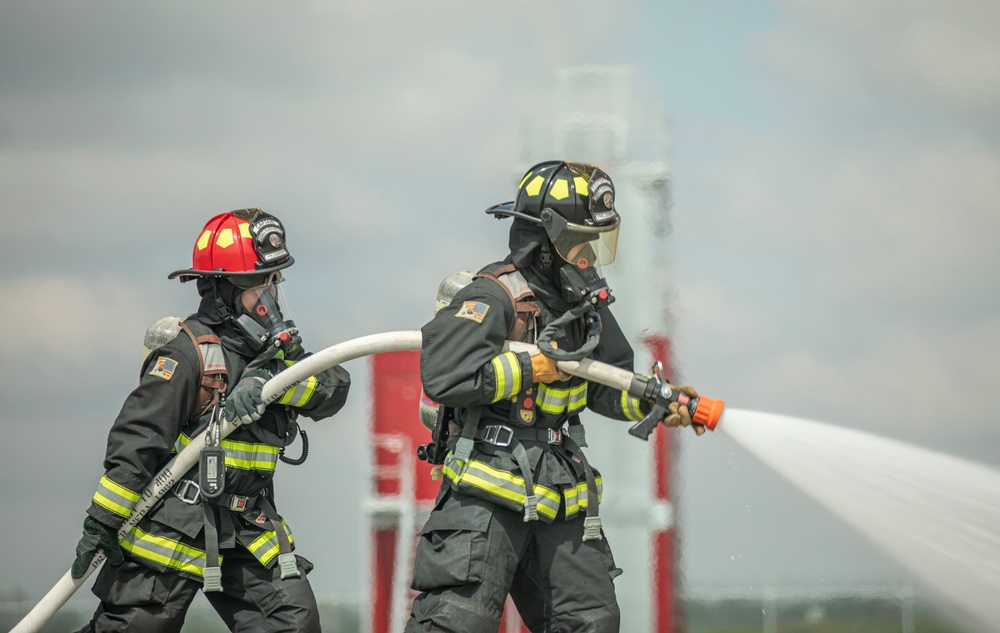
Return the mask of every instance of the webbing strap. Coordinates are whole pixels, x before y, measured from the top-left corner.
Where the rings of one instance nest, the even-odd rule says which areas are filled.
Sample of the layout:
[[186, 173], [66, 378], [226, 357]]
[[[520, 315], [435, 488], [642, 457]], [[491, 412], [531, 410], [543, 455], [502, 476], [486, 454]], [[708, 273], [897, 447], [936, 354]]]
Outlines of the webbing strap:
[[216, 521], [215, 511], [211, 504], [203, 503], [205, 519], [204, 531], [205, 537], [205, 551], [206, 561], [204, 570], [203, 587], [203, 592], [222, 592], [221, 577], [221, 569], [219, 565], [219, 554], [218, 531]]
[[526, 522], [538, 520], [537, 504], [537, 498], [534, 492], [533, 475], [530, 462], [523, 444], [515, 438], [510, 445], [511, 452], [513, 457], [517, 463], [524, 481], [526, 495], [524, 505], [524, 514], [523, 521]]
[[[221, 346], [221, 341], [216, 335], [212, 334], [196, 337], [190, 328], [183, 320], [179, 320], [180, 327], [190, 338], [198, 355], [200, 376], [199, 381], [200, 388], [199, 399], [204, 398], [205, 403], [202, 407], [197, 404], [189, 419], [194, 420], [199, 418], [203, 415], [214, 405], [219, 401], [220, 397], [226, 390], [226, 382], [224, 378], [212, 378], [205, 375], [205, 360], [201, 348], [201, 343], [209, 343]], [[225, 369], [220, 375], [226, 376]]]
[[564, 439], [563, 446], [575, 457], [579, 459], [584, 468], [588, 491], [588, 500], [584, 525], [584, 541], [601, 539], [601, 520], [599, 516], [599, 499], [596, 478], [590, 465], [580, 447], [568, 434]]
[[462, 428], [461, 435], [457, 442], [452, 456], [457, 460], [467, 464], [469, 461], [474, 445], [475, 436], [478, 430], [480, 418], [484, 407], [480, 405], [468, 409], [466, 419], [463, 424]]
[[297, 567], [295, 558], [292, 553], [291, 546], [288, 536], [275, 509], [266, 496], [261, 495], [258, 500], [258, 504], [261, 508], [271, 523], [277, 539], [279, 546], [278, 564], [281, 571], [281, 579], [286, 579], [292, 577], [299, 577], [300, 573]]
[[588, 445], [586, 439], [585, 429], [578, 414], [571, 416], [568, 420], [568, 425], [565, 432], [578, 446], [580, 448], [586, 448]]

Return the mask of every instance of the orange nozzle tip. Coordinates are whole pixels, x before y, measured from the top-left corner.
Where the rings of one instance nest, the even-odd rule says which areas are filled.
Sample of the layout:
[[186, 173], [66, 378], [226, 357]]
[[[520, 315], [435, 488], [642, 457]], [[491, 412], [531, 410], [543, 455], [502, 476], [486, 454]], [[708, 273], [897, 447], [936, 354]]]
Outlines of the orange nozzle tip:
[[725, 404], [724, 400], [705, 397], [700, 397], [697, 407], [692, 417], [693, 422], [704, 426], [709, 430], [714, 431], [722, 415]]

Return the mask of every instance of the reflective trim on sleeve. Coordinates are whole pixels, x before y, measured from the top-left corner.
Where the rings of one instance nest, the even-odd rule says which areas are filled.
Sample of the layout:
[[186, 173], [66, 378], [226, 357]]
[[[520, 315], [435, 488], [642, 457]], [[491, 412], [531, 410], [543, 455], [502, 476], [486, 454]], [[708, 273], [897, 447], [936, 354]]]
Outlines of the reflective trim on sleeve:
[[643, 419], [640, 399], [630, 396], [627, 391], [623, 390], [621, 400], [621, 406], [623, 413], [628, 420], [633, 421], [637, 421]]
[[[121, 541], [122, 549], [136, 557], [148, 560], [167, 568], [200, 576], [204, 575], [206, 556], [204, 551], [184, 544], [172, 539], [147, 533], [136, 525]], [[219, 555], [219, 564], [221, 565], [223, 557]]]
[[537, 405], [544, 413], [552, 415], [560, 415], [564, 413], [574, 414], [586, 408], [588, 383], [584, 382], [576, 386], [565, 388], [559, 388], [543, 383], [539, 383], [539, 393], [537, 401]]
[[295, 407], [302, 407], [307, 403], [315, 392], [318, 382], [315, 376], [311, 376], [304, 381], [298, 384], [286, 392], [278, 401], [279, 404]]
[[504, 352], [490, 360], [494, 370], [496, 386], [493, 402], [497, 402], [503, 399], [512, 397], [521, 391], [522, 375], [520, 362], [514, 352]]
[[98, 488], [93, 497], [94, 503], [123, 518], [128, 518], [141, 495], [113, 481], [105, 475], [101, 478]]
[[[247, 549], [265, 566], [279, 553], [279, 543], [276, 532], [273, 529], [262, 534], [249, 545]], [[290, 543], [294, 543], [294, 537], [289, 527], [285, 521], [281, 519], [282, 526], [284, 527]]]

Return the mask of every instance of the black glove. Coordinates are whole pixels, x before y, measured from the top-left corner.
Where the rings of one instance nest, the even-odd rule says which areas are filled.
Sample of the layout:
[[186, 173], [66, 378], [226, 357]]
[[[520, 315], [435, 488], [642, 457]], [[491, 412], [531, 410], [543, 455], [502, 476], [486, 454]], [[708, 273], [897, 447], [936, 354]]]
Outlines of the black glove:
[[265, 369], [252, 369], [244, 373], [240, 380], [228, 395], [225, 401], [225, 417], [231, 421], [240, 420], [242, 424], [249, 424], [259, 419], [266, 408], [262, 400], [262, 387], [272, 376], [271, 372]]
[[103, 550], [109, 563], [113, 565], [117, 565], [124, 561], [124, 555], [119, 542], [118, 531], [105, 525], [88, 515], [84, 520], [82, 537], [76, 548], [76, 558], [71, 569], [71, 578], [78, 579], [84, 576], [94, 556], [99, 549]]

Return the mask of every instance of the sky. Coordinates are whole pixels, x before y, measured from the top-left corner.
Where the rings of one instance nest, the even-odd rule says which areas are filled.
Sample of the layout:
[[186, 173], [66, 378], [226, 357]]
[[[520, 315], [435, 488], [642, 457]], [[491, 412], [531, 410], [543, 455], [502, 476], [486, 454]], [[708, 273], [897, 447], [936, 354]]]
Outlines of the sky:
[[[419, 328], [428, 317], [434, 291], [442, 277], [504, 256], [507, 228], [481, 214], [488, 205], [512, 198], [516, 177], [526, 169], [524, 146], [545, 147], [555, 70], [580, 63], [630, 67], [643, 101], [667, 112], [673, 195], [671, 249], [675, 356], [684, 379], [736, 407], [803, 417], [876, 433], [999, 468], [1000, 281], [1000, 123], [1000, 9], [986, 0], [872, 0], [679, 3], [646, 1], [557, 4], [352, 1], [89, 4], [0, 0], [0, 200], [6, 245], [0, 255], [11, 332], [0, 349], [0, 424], [8, 435], [0, 451], [1, 500], [30, 530], [0, 545], [4, 568], [0, 591], [38, 598], [68, 567], [101, 467], [107, 430], [135, 382], [145, 327], [165, 314], [184, 316], [196, 307], [195, 288], [166, 280], [166, 273], [188, 265], [192, 242], [207, 219], [221, 211], [257, 205], [283, 219], [296, 262], [284, 289], [294, 317], [312, 350], [373, 332]], [[682, 574], [690, 587], [912, 581], [901, 568], [723, 435], [682, 437], [678, 464]], [[287, 514], [314, 513], [295, 530], [303, 544], [326, 542], [337, 515], [347, 543], [361, 534], [361, 517], [345, 526], [342, 509], [356, 507], [366, 474], [358, 454], [367, 417], [365, 364], [354, 363], [355, 394], [343, 413], [314, 429], [310, 463], [279, 473], [278, 491], [289, 499]], [[318, 594], [350, 594], [361, 563], [354, 545], [330, 547], [312, 578]]]

